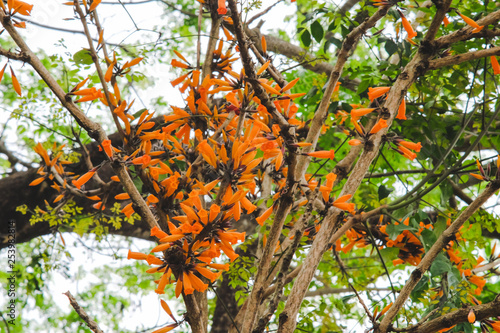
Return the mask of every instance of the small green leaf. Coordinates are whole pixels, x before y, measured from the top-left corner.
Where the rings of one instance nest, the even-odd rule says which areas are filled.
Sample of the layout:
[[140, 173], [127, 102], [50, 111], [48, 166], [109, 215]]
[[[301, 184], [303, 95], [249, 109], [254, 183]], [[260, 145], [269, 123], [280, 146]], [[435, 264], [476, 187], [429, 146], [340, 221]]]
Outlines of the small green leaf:
[[394, 191], [394, 189], [392, 188], [386, 187], [385, 185], [381, 185], [378, 189], [378, 191], [379, 201], [389, 196], [390, 193]]
[[73, 59], [76, 64], [83, 65], [89, 65], [93, 63], [92, 57], [90, 51], [86, 49], [83, 49], [77, 52], [73, 55]]
[[389, 39], [385, 44], [385, 50], [388, 52], [389, 56], [397, 52], [398, 48], [398, 46], [393, 40]]
[[323, 38], [324, 34], [324, 32], [323, 28], [319, 22], [318, 20], [317, 20], [313, 22], [311, 26], [311, 31], [312, 35], [317, 42], [320, 43]]
[[301, 40], [305, 47], [309, 47], [311, 43], [311, 35], [309, 31], [305, 29], [301, 36]]
[[430, 273], [434, 276], [439, 276], [446, 272], [449, 272], [452, 268], [451, 263], [447, 257], [442, 253], [440, 253], [436, 258], [432, 264], [430, 269]]

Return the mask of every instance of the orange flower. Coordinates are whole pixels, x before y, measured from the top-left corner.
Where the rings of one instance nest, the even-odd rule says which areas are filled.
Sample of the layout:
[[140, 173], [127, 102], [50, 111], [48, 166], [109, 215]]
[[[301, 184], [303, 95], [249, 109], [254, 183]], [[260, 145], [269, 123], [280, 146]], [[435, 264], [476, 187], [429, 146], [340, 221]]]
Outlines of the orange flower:
[[337, 208], [351, 212], [353, 212], [355, 207], [355, 204], [353, 203], [349, 203], [345, 202], [347, 201], [353, 196], [349, 194], [340, 197], [336, 200], [333, 202], [333, 206], [337, 207]]
[[491, 65], [493, 69], [495, 75], [500, 74], [500, 65], [498, 61], [495, 56], [491, 56], [490, 58], [491, 62]]
[[228, 12], [227, 11], [225, 0], [218, 0], [218, 7], [217, 11], [219, 15], [224, 15]]
[[381, 130], [383, 128], [384, 128], [388, 127], [387, 122], [385, 119], [380, 119], [373, 127], [371, 131], [370, 130], [370, 134], [374, 134]]
[[398, 144], [409, 149], [411, 149], [417, 152], [421, 152], [420, 151], [422, 147], [422, 146], [420, 142], [416, 143], [405, 141], [399, 141]]
[[137, 252], [133, 252], [129, 250], [128, 253], [127, 259], [145, 260], [147, 259], [147, 254]]
[[407, 148], [403, 146], [398, 146], [398, 148], [402, 153], [404, 156], [405, 157], [411, 160], [414, 160], [417, 156], [416, 154], [412, 152]]
[[171, 64], [174, 68], [175, 67], [186, 69], [190, 68], [190, 66], [179, 61], [175, 59], [172, 59]]
[[266, 54], [267, 52], [267, 43], [264, 35], [262, 35], [261, 40], [261, 42], [263, 54]]
[[458, 13], [465, 22], [470, 26], [476, 29], [472, 30], [472, 33], [476, 33], [481, 31], [484, 26], [479, 26], [475, 21], [464, 15], [460, 13]]
[[470, 174], [470, 175], [477, 179], [481, 180], [481, 181], [486, 179], [482, 176], [477, 174], [471, 173]]
[[362, 141], [358, 139], [351, 139], [353, 140], [349, 140], [348, 143], [351, 146], [356, 146], [362, 144]]
[[380, 97], [390, 91], [390, 87], [379, 87], [371, 88], [370, 86], [368, 93], [369, 100], [372, 101], [377, 98]]
[[113, 149], [111, 144], [111, 140], [107, 139], [109, 140], [103, 140], [101, 144], [106, 154], [109, 158], [112, 158], [113, 156]]
[[376, 109], [374, 108], [359, 108], [357, 109], [352, 109], [351, 112], [351, 117], [359, 118], [360, 117], [370, 113]]
[[476, 319], [476, 317], [473, 309], [471, 309], [468, 315], [468, 319], [469, 323], [474, 323]]
[[217, 158], [212, 148], [207, 142], [207, 140], [204, 140], [198, 144], [198, 150], [202, 155], [206, 162], [208, 163], [215, 168], [217, 168]]
[[7, 63], [6, 63], [0, 72], [0, 83], [2, 79], [4, 74], [5, 69], [7, 65]]
[[42, 177], [38, 178], [32, 181], [29, 185], [30, 186], [34, 186], [38, 185], [44, 181], [45, 179], [45, 177]]
[[33, 7], [33, 5], [31, 5], [22, 1], [16, 0], [8, 0], [8, 6], [11, 11], [12, 11], [11, 15], [13, 15], [16, 13], [18, 13], [25, 16], [29, 16], [31, 11]]
[[493, 328], [495, 332], [500, 333], [500, 320], [498, 321], [496, 321], [490, 324], [492, 328]]
[[82, 185], [83, 185], [91, 179], [95, 173], [95, 171], [90, 171], [88, 172], [77, 179], [72, 181], [73, 185], [79, 189], [80, 189]]
[[417, 36], [417, 34], [413, 29], [410, 23], [409, 22], [402, 13], [400, 10], [399, 13], [402, 19], [402, 24], [408, 35], [408, 39], [412, 40], [411, 39]]
[[13, 87], [17, 94], [20, 96], [22, 95], [21, 88], [21, 87], [18, 81], [16, 76], [13, 71], [12, 67], [10, 67], [11, 72], [11, 76]]
[[266, 210], [262, 215], [257, 218], [256, 219], [259, 225], [263, 226], [264, 222], [269, 218], [273, 211], [274, 206], [272, 206]]
[[443, 19], [443, 23], [445, 27], [450, 23], [447, 17], [445, 16]]
[[321, 159], [327, 158], [331, 160], [335, 159], [334, 158], [334, 149], [327, 151], [317, 151], [308, 153], [306, 154], [312, 157], [321, 158], [323, 158]]
[[403, 98], [400, 105], [398, 109], [398, 112], [396, 116], [396, 119], [406, 120], [407, 119], [405, 114], [406, 110], [406, 103], [405, 98]]

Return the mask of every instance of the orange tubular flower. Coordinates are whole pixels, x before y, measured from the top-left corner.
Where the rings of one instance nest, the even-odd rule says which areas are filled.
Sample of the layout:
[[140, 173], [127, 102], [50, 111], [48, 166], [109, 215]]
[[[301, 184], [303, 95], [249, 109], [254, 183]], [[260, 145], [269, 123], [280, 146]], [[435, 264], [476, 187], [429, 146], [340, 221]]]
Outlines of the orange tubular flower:
[[217, 11], [219, 15], [225, 15], [227, 13], [226, 2], [225, 0], [218, 0], [218, 7]]
[[18, 13], [25, 16], [29, 16], [33, 7], [33, 5], [31, 5], [22, 1], [16, 0], [11, 0], [7, 1], [9, 9], [12, 11], [11, 15]]
[[410, 39], [410, 40], [417, 36], [417, 34], [413, 29], [410, 23], [409, 22], [402, 13], [400, 10], [399, 13], [402, 19], [402, 24], [408, 35], [408, 39]]
[[129, 250], [128, 253], [127, 259], [145, 260], [147, 259], [147, 254], [137, 252], [133, 252]]
[[107, 156], [112, 159], [113, 155], [113, 149], [111, 144], [111, 140], [107, 139], [109, 140], [103, 140], [101, 144]]
[[398, 109], [398, 112], [396, 116], [396, 119], [406, 120], [407, 119], [406, 116], [405, 111], [406, 113], [406, 103], [405, 98], [403, 98], [400, 105]]
[[89, 171], [76, 180], [74, 180], [72, 181], [73, 185], [79, 189], [80, 189], [82, 185], [83, 185], [91, 179], [95, 173], [95, 171]]
[[380, 97], [390, 91], [390, 87], [381, 87], [371, 88], [370, 86], [368, 93], [369, 100], [372, 101], [377, 98]]
[[491, 56], [490, 58], [492, 67], [495, 75], [500, 74], [500, 65], [498, 61], [495, 56]]
[[498, 321], [496, 321], [490, 324], [492, 328], [493, 328], [495, 332], [500, 333], [500, 320]]
[[334, 158], [334, 151], [333, 149], [329, 151], [318, 151], [307, 153], [308, 156], [324, 159], [329, 158], [327, 159], [333, 160]]
[[45, 179], [45, 177], [42, 177], [38, 178], [32, 181], [29, 185], [30, 186], [34, 186], [38, 185], [44, 181]]
[[362, 144], [362, 141], [358, 139], [351, 139], [353, 140], [349, 140], [348, 143], [351, 146], [356, 146]]
[[14, 73], [12, 67], [10, 67], [11, 72], [11, 76], [13, 87], [16, 92], [19, 96], [22, 96], [21, 86], [20, 85], [15, 74]]
[[380, 119], [373, 127], [371, 131], [370, 130], [370, 134], [374, 134], [381, 130], [383, 128], [384, 128], [388, 127], [387, 122], [385, 119]]
[[417, 152], [421, 152], [420, 151], [422, 147], [422, 146], [420, 142], [416, 143], [405, 141], [399, 141], [398, 144], [409, 149], [411, 149]]
[[333, 206], [337, 207], [337, 208], [351, 212], [353, 212], [355, 207], [355, 204], [353, 203], [349, 203], [345, 202], [347, 201], [353, 196], [349, 194], [350, 195], [345, 195], [339, 198], [333, 202]]
[[399, 146], [398, 148], [403, 154], [403, 156], [411, 160], [414, 160], [417, 156], [416, 154], [410, 151], [410, 150], [403, 146]]
[[359, 108], [357, 109], [352, 109], [351, 112], [351, 117], [359, 118], [360, 117], [370, 113], [376, 109], [374, 108]]
[[208, 163], [215, 168], [217, 168], [217, 158], [214, 151], [213, 150], [206, 140], [203, 141], [198, 144], [198, 150], [202, 155], [206, 162]]
[[474, 28], [476, 28], [472, 30], [472, 33], [476, 33], [481, 31], [482, 30], [484, 26], [479, 26], [475, 21], [464, 15], [460, 13], [458, 13], [465, 22], [470, 26]]
[[174, 67], [186, 69], [188, 69], [191, 67], [187, 64], [185, 64], [175, 59], [172, 59], [171, 64]]
[[445, 27], [450, 23], [447, 17], [445, 16], [443, 19], [443, 23]]
[[159, 329], [152, 332], [150, 333], [166, 333], [172, 330], [178, 326], [179, 324], [177, 323], [173, 323], [175, 324], [171, 324]]
[[257, 218], [256, 219], [259, 225], [263, 226], [264, 222], [269, 218], [273, 211], [274, 206], [272, 206], [266, 210], [262, 215]]
[[93, 0], [92, 3], [89, 8], [89, 12], [91, 12], [96, 9], [96, 7], [100, 4], [102, 0]]
[[476, 319], [475, 313], [474, 313], [473, 309], [471, 309], [468, 315], [468, 319], [469, 323], [474, 323]]

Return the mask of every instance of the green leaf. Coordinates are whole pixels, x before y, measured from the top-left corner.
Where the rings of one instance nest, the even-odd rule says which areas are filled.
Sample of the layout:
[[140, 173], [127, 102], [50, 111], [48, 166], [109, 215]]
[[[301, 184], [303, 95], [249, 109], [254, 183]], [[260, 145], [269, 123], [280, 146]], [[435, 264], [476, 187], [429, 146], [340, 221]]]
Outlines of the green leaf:
[[309, 31], [305, 29], [301, 36], [301, 40], [305, 47], [309, 47], [311, 43], [311, 35]]
[[309, 99], [310, 99], [317, 94], [318, 90], [318, 88], [317, 86], [313, 86], [307, 93], [307, 94], [302, 97], [301, 102], [302, 103], [307, 103]]
[[421, 234], [423, 241], [423, 245], [426, 252], [428, 251], [435, 242], [437, 239], [437, 237], [434, 232], [431, 231], [427, 229], [424, 229]]
[[398, 257], [399, 252], [399, 248], [395, 247], [391, 247], [387, 248], [384, 248], [380, 250], [380, 253], [385, 263], [390, 262]]
[[73, 55], [73, 59], [76, 64], [83, 65], [88, 65], [93, 64], [92, 56], [91, 55], [90, 51], [86, 49], [83, 49], [77, 52]]
[[379, 201], [389, 196], [390, 193], [394, 191], [394, 189], [392, 188], [386, 187], [385, 185], [381, 185], [378, 189], [378, 191]]
[[405, 224], [401, 223], [397, 225], [392, 224], [388, 224], [386, 228], [386, 231], [389, 237], [389, 238], [393, 240], [397, 238], [398, 234], [399, 236], [403, 230], [407, 230], [416, 231], [414, 227], [403, 225]]
[[317, 42], [320, 43], [324, 36], [324, 32], [323, 28], [319, 22], [318, 20], [317, 20], [313, 22], [311, 26], [311, 31], [312, 35]]
[[389, 39], [385, 44], [385, 50], [388, 52], [389, 56], [390, 56], [398, 51], [398, 46], [393, 40]]
[[434, 276], [441, 276], [443, 273], [451, 271], [452, 268], [450, 260], [442, 253], [440, 253], [433, 262], [430, 269], [430, 273]]

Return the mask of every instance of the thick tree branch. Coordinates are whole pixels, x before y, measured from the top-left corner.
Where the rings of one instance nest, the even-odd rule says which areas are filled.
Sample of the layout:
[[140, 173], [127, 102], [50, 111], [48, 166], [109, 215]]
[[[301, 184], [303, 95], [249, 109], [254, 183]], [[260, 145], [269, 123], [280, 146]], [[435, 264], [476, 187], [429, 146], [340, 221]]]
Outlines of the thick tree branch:
[[[324, 221], [322, 227], [316, 236], [311, 249], [304, 263], [304, 269], [300, 272], [297, 280], [293, 287], [284, 310], [280, 316], [278, 332], [291, 332], [295, 329], [297, 313], [316, 269], [324, 253], [328, 247], [329, 241], [332, 236], [334, 230], [338, 229], [338, 225], [343, 219], [343, 211], [334, 207], [331, 207]], [[345, 64], [349, 56], [352, 46], [357, 44], [356, 42], [369, 28], [373, 27], [378, 20], [385, 16], [390, 7], [382, 7], [372, 16], [351, 32], [345, 39], [342, 48], [339, 52], [338, 59], [333, 71], [331, 73], [325, 93], [312, 122], [306, 141], [313, 145], [303, 150], [309, 152], [315, 148], [326, 114], [330, 101], [331, 96]], [[341, 195], [349, 194], [353, 194], [367, 171], [375, 155], [371, 151], [372, 156], [361, 156], [355, 168], [359, 168], [349, 178], [342, 191]], [[305, 155], [299, 159], [298, 165], [300, 166], [295, 172], [295, 179], [302, 179], [307, 168], [309, 159]], [[351, 182], [353, 186], [348, 186]]]

